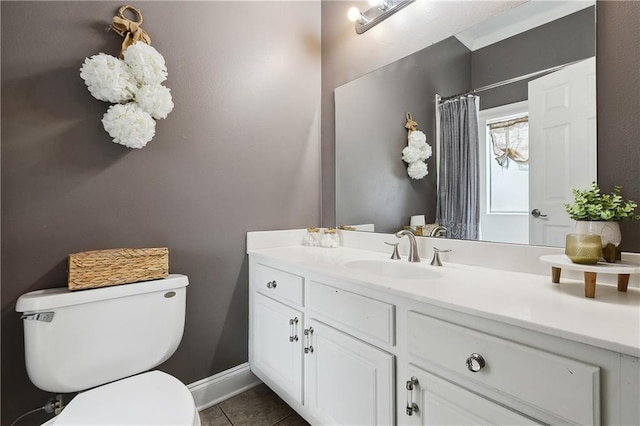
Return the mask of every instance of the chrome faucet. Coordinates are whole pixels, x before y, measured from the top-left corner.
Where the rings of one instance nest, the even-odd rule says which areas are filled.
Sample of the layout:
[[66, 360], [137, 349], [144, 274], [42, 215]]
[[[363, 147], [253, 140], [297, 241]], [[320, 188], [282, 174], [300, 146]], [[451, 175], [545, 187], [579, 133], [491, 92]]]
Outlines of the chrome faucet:
[[432, 229], [431, 233], [430, 231], [430, 236], [433, 237], [444, 237], [446, 233], [447, 230], [446, 227], [439, 225]]
[[410, 262], [420, 262], [420, 258], [418, 254], [417, 244], [415, 237], [413, 233], [407, 230], [401, 230], [394, 235], [398, 238], [401, 238], [406, 235], [409, 239], [410, 243], [409, 255], [408, 260]]

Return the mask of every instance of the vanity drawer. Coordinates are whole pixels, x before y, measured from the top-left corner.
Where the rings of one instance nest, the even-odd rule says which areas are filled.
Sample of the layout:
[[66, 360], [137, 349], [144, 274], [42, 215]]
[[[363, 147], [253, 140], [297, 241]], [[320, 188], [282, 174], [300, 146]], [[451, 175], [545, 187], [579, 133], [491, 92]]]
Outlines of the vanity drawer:
[[259, 292], [270, 297], [295, 304], [299, 306], [303, 305], [304, 278], [300, 276], [257, 263], [255, 264], [254, 285], [255, 289]]
[[[599, 368], [576, 361], [439, 320], [425, 315], [410, 311], [408, 315], [408, 353], [438, 367], [442, 367], [488, 387], [501, 394], [505, 394], [522, 402], [557, 417], [560, 421], [588, 425], [596, 425], [600, 423], [600, 413]], [[470, 371], [465, 363], [472, 354], [480, 354], [486, 364], [477, 372]]]
[[310, 281], [307, 290], [307, 306], [321, 316], [341, 325], [341, 329], [354, 334], [362, 333], [368, 337], [390, 345], [395, 343], [394, 325], [395, 309], [394, 305], [386, 303], [350, 292], [315, 281]]

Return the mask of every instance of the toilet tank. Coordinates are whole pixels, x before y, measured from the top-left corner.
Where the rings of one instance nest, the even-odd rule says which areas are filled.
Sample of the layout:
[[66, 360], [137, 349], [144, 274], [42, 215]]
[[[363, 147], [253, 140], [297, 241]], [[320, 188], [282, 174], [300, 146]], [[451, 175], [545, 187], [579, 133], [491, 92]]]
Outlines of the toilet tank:
[[17, 300], [16, 311], [22, 312], [24, 333], [26, 367], [30, 380], [39, 388], [45, 391], [57, 393], [74, 392], [87, 389], [148, 370], [167, 360], [177, 348], [182, 338], [185, 320], [186, 290], [188, 280], [187, 276], [174, 274], [165, 279], [72, 292], [65, 288], [38, 290], [23, 295]]

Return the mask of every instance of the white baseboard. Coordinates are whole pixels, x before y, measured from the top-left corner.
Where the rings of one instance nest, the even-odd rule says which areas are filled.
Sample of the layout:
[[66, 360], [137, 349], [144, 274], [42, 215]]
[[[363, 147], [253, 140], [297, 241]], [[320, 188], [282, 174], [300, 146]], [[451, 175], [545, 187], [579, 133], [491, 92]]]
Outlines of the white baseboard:
[[237, 366], [191, 384], [187, 386], [191, 392], [198, 410], [202, 410], [217, 404], [225, 400], [257, 385], [262, 383], [250, 370], [249, 362]]

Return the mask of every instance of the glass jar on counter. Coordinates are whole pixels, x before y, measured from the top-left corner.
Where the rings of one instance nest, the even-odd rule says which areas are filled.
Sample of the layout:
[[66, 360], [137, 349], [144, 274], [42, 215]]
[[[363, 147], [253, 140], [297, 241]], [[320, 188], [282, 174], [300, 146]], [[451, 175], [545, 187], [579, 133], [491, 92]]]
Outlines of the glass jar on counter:
[[321, 242], [322, 247], [330, 248], [334, 248], [339, 247], [340, 243], [338, 234], [335, 228], [327, 228], [322, 235]]
[[320, 246], [321, 238], [320, 231], [319, 233], [319, 228], [313, 227], [309, 227], [311, 228], [308, 228], [303, 240], [303, 245], [310, 246]]

